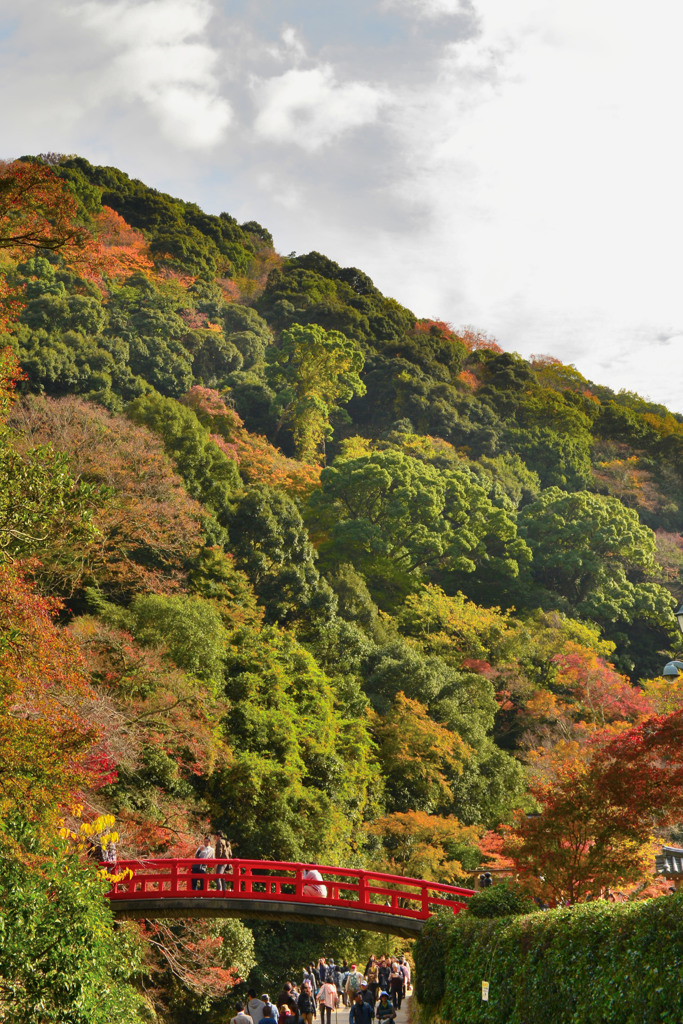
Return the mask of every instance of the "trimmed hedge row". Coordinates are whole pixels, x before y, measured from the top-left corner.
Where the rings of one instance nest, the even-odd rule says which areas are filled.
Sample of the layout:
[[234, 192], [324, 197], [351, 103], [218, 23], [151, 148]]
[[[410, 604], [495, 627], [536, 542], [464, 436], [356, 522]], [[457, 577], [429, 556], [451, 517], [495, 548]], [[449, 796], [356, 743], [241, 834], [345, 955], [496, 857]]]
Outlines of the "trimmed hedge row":
[[[420, 1008], [420, 1020], [467, 1024], [677, 1024], [683, 1021], [683, 892], [647, 901], [615, 905], [599, 902], [512, 918], [480, 920], [463, 913], [457, 918], [442, 915], [429, 921], [415, 946], [416, 995]], [[489, 1002], [482, 1002], [482, 980], [490, 981]]]

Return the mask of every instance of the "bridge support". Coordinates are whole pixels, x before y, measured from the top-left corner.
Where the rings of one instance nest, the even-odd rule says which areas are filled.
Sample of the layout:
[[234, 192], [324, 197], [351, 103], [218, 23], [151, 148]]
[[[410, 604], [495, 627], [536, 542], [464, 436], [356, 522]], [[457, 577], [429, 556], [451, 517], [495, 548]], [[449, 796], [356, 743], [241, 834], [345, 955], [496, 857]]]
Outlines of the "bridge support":
[[159, 899], [119, 899], [111, 903], [116, 918], [120, 920], [136, 920], [148, 918], [195, 918], [210, 919], [231, 918], [269, 920], [283, 923], [294, 922], [314, 923], [334, 927], [349, 927], [394, 935], [405, 938], [416, 938], [424, 927], [425, 920], [390, 917], [385, 913], [341, 907], [327, 908], [323, 905], [271, 900], [258, 903], [252, 900], [229, 899], [223, 900], [197, 897], [185, 898], [166, 898]]

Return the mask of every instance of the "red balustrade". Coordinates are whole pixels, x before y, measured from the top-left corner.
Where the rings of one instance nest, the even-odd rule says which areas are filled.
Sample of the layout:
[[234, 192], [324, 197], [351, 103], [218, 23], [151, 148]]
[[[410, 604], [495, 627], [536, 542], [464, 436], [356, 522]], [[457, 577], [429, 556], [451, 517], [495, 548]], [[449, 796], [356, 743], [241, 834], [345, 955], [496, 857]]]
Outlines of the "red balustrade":
[[[286, 862], [234, 859], [228, 860], [186, 858], [119, 861], [116, 867], [116, 876], [126, 873], [126, 877], [114, 882], [108, 895], [111, 900], [150, 900], [188, 898], [216, 901], [236, 899], [258, 902], [271, 901], [313, 904], [362, 910], [407, 918], [424, 920], [441, 908], [449, 908], [456, 914], [466, 906], [465, 900], [474, 894], [473, 890], [424, 880], [364, 870]], [[304, 871], [318, 870], [323, 877], [322, 881], [304, 877]], [[193, 873], [195, 864], [207, 869], [204, 874]], [[216, 871], [218, 865], [225, 866], [224, 874]], [[326, 893], [315, 891], [316, 887], [324, 887]]]

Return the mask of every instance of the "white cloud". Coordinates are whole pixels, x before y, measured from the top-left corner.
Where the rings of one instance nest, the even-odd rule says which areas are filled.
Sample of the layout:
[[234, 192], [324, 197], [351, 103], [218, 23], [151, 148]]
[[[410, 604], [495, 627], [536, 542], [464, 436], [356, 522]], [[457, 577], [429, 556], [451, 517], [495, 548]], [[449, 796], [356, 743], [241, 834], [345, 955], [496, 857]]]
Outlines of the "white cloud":
[[[657, 337], [683, 331], [683, 293], [679, 285], [683, 211], [677, 105], [683, 89], [683, 68], [677, 54], [683, 19], [665, 0], [654, 0], [646, 11], [611, 0], [576, 0], [570, 5], [533, 0], [478, 0], [482, 31], [476, 39], [446, 45], [435, 77], [420, 90], [405, 93], [392, 112], [392, 126], [402, 143], [402, 177], [395, 193], [423, 218], [413, 241], [417, 258], [403, 271], [395, 239], [387, 237], [374, 262], [383, 265], [381, 274], [418, 312], [481, 325], [497, 333], [504, 344], [524, 352], [551, 351], [604, 382], [623, 386], [641, 361], [640, 385], [655, 393], [667, 357], [670, 371], [683, 377], [680, 346], [655, 344]], [[653, 359], [643, 356], [652, 344]]]
[[467, 0], [382, 0], [380, 9], [386, 11], [395, 10], [409, 14], [413, 14], [418, 17], [437, 18], [458, 14], [468, 10]]
[[279, 76], [266, 79], [255, 79], [252, 84], [258, 110], [255, 122], [255, 130], [258, 136], [269, 141], [294, 143], [310, 152], [317, 151], [347, 131], [376, 122], [380, 108], [389, 100], [386, 90], [361, 82], [338, 83], [332, 65], [323, 64], [313, 69], [291, 69]]
[[232, 117], [230, 105], [220, 94], [215, 70], [219, 55], [204, 39], [213, 10], [208, 0], [148, 0], [142, 3], [132, 0], [104, 3], [100, 0], [89, 0], [70, 10], [110, 48], [111, 59], [102, 70], [101, 89], [119, 91], [132, 102], [142, 100], [158, 120], [163, 133], [176, 144], [191, 148], [211, 147], [221, 140]]

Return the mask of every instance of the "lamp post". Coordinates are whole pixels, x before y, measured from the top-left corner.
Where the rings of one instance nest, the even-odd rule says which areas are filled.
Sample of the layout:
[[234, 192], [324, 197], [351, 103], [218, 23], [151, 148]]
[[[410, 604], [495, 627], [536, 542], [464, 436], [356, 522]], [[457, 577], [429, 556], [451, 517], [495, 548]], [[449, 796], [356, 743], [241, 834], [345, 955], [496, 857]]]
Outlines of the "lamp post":
[[[666, 664], [661, 674], [666, 677], [674, 678], [683, 672], [683, 661], [673, 660]], [[679, 627], [683, 633], [683, 602], [678, 610], [674, 613], [678, 621]]]

